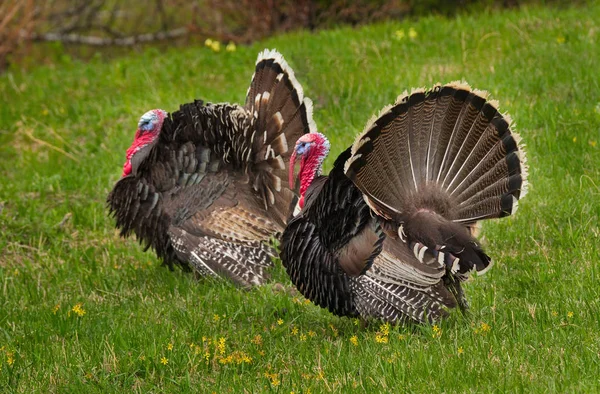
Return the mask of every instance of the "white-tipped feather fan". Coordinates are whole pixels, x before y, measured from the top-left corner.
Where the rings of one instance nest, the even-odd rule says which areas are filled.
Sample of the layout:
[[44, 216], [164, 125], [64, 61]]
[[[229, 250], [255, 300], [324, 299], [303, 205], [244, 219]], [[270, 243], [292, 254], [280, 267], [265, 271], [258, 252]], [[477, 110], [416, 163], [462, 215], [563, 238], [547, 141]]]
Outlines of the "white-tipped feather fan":
[[502, 217], [515, 213], [518, 201], [527, 193], [527, 163], [520, 137], [512, 131], [510, 117], [499, 112], [497, 102], [488, 100], [487, 92], [472, 89], [465, 82], [454, 82], [427, 90], [417, 89], [399, 96], [395, 103], [382, 109], [377, 117], [372, 118], [350, 148], [340, 155], [328, 177], [312, 177], [311, 163], [318, 162], [310, 156], [319, 149], [308, 142], [317, 139], [304, 136], [298, 140], [295, 150], [303, 155], [299, 176], [301, 181], [311, 179], [311, 185], [307, 188], [304, 207], [288, 225], [282, 237], [282, 261], [294, 283], [303, 294], [317, 304], [339, 315], [377, 318], [392, 322], [409, 321], [434, 321], [446, 315], [448, 310], [457, 306], [466, 311], [468, 305], [460, 284], [473, 272], [484, 273], [491, 267], [491, 260], [474, 236], [477, 221]]

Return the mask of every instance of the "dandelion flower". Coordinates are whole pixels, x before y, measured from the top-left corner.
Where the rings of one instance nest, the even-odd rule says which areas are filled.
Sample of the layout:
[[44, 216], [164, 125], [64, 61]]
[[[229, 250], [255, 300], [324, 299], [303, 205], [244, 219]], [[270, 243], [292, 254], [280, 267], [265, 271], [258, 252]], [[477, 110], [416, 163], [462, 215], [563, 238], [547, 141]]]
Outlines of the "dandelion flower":
[[205, 41], [205, 46], [210, 47], [213, 45], [213, 40], [209, 38], [208, 37]]
[[293, 327], [291, 331], [292, 335], [297, 335], [299, 331], [297, 327]]
[[226, 51], [228, 52], [232, 52], [236, 51], [236, 44], [233, 42], [229, 42], [226, 47]]
[[300, 338], [300, 341], [306, 341], [307, 337], [306, 334], [301, 334], [299, 338]]
[[214, 314], [213, 316], [213, 320], [214, 322], [218, 322], [220, 320], [220, 316], [218, 314]]
[[569, 318], [573, 318], [574, 314], [572, 311], [570, 311], [567, 313], [567, 317]]
[[281, 319], [278, 319], [277, 322], [278, 325], [281, 325], [285, 322]]
[[167, 365], [168, 364], [168, 360], [167, 358], [163, 356], [160, 361], [163, 365]]
[[462, 355], [464, 352], [463, 347], [459, 347], [457, 350], [458, 355]]
[[167, 348], [170, 352], [171, 351], [173, 350], [173, 345], [172, 343], [168, 343]]
[[358, 337], [355, 335], [349, 338], [350, 342], [355, 346], [358, 346]]
[[311, 338], [316, 336], [316, 333], [314, 331], [310, 330], [309, 329], [308, 334]]

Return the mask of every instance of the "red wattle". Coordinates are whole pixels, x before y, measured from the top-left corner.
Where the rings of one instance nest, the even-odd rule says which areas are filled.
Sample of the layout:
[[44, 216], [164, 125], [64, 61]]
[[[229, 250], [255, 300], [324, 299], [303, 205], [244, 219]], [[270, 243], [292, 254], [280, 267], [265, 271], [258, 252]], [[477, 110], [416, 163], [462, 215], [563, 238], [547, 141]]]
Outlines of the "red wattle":
[[124, 164], [122, 177], [126, 176], [130, 174], [132, 170], [131, 159], [136, 152], [143, 147], [150, 143], [156, 138], [156, 134], [148, 133], [143, 133], [138, 129], [136, 132], [134, 140], [131, 146], [127, 149], [126, 154], [126, 161]]

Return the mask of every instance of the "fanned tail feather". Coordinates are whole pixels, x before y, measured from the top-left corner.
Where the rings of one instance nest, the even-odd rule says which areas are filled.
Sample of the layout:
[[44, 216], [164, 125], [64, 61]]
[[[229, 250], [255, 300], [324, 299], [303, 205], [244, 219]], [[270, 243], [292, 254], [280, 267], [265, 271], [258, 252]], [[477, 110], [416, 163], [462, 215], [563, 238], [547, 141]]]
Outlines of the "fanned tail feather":
[[304, 96], [303, 90], [294, 73], [281, 54], [274, 50], [265, 50], [258, 55], [255, 72], [248, 92], [244, 108], [251, 118], [250, 123], [245, 132], [249, 143], [247, 156], [254, 165], [253, 182], [254, 189], [261, 195], [267, 208], [284, 223], [288, 219], [290, 202], [295, 198], [295, 193], [287, 187], [287, 182], [281, 181], [286, 179], [289, 160], [296, 142], [303, 134], [317, 131], [312, 115], [312, 102]]
[[[421, 242], [437, 254], [447, 247], [446, 252], [475, 258], [470, 267], [484, 271], [491, 261], [463, 226], [473, 226], [477, 220], [507, 216], [516, 211], [518, 200], [526, 194], [528, 169], [520, 137], [512, 131], [510, 118], [500, 113], [496, 101], [488, 101], [487, 92], [472, 90], [465, 82], [455, 82], [445, 85], [437, 85], [431, 90], [418, 89], [399, 97], [394, 105], [384, 108], [377, 118], [371, 120], [353, 144], [351, 157], [346, 161], [345, 173], [365, 195], [365, 200], [379, 215], [396, 223], [403, 224], [407, 242]], [[469, 261], [463, 261], [463, 268], [469, 268]]]

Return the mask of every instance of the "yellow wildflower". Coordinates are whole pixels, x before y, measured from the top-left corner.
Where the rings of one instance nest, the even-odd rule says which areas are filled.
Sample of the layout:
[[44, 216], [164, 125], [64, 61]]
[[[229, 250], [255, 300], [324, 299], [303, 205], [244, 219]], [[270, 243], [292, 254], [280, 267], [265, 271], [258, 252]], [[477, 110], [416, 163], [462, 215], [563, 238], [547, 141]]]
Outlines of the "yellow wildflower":
[[18, 269], [16, 269], [13, 271], [13, 275], [16, 276], [20, 275], [18, 274], [20, 273]]
[[220, 42], [218, 41], [213, 41], [210, 47], [215, 52], [220, 52]]
[[378, 343], [388, 343], [388, 337], [377, 333], [375, 337], [375, 341]]
[[205, 41], [205, 46], [210, 47], [213, 45], [213, 40], [209, 38], [208, 37]]
[[561, 35], [561, 36], [556, 37], [556, 42], [559, 44], [564, 44], [566, 40], [564, 36]]
[[226, 51], [228, 52], [232, 52], [236, 51], [236, 44], [233, 42], [229, 42], [227, 46], [226, 47]]
[[316, 333], [314, 331], [310, 330], [309, 329], [308, 334], [311, 338], [316, 336]]
[[145, 361], [146, 358], [145, 355], [140, 355], [139, 358], [140, 361]]
[[406, 35], [403, 29], [395, 31], [395, 37], [397, 40], [401, 40], [405, 38]]
[[300, 338], [300, 341], [306, 341], [307, 337], [306, 334], [301, 334], [299, 338]]
[[167, 365], [168, 364], [168, 360], [167, 358], [163, 356], [160, 361], [163, 365]]
[[220, 316], [218, 314], [214, 314], [213, 316], [213, 320], [214, 322], [218, 322], [220, 320]]
[[293, 327], [291, 331], [292, 335], [297, 335], [299, 331], [297, 327]]
[[567, 313], [567, 317], [569, 318], [573, 318], [574, 314], [572, 311], [570, 311]]
[[226, 342], [226, 338], [222, 337], [219, 340], [217, 347], [221, 355], [225, 353]]
[[572, 141], [575, 143], [577, 141], [577, 137], [573, 137]]
[[596, 141], [591, 141], [590, 139], [589, 144], [590, 146], [595, 147], [596, 147], [597, 143]]
[[79, 303], [74, 306], [73, 307], [71, 311], [81, 317], [85, 315], [86, 313], [86, 312], [82, 307], [82, 303]]
[[42, 110], [42, 114], [45, 116], [49, 115], [49, 110], [45, 108]]
[[389, 333], [390, 327], [389, 323], [385, 323], [380, 326], [380, 330], [379, 330], [382, 335], [387, 336]]
[[350, 342], [355, 346], [358, 346], [358, 337], [355, 335], [349, 338]]
[[12, 352], [6, 352], [7, 360], [8, 361], [6, 361], [9, 366], [12, 366], [14, 363], [14, 353]]
[[459, 356], [463, 354], [464, 352], [463, 348], [461, 347], [460, 346], [457, 350], [457, 352]]
[[486, 323], [482, 322], [481, 325], [481, 331], [483, 332], [487, 332], [491, 330], [491, 327]]
[[281, 325], [285, 322], [281, 319], [278, 319], [277, 322], [278, 325]]
[[173, 345], [172, 343], [168, 343], [167, 348], [170, 352], [171, 351], [173, 350]]
[[409, 34], [410, 39], [412, 39], [416, 38], [418, 34], [417, 33], [415, 29], [411, 27], [409, 30], [408, 36]]
[[60, 304], [56, 304], [53, 309], [53, 314], [57, 315], [56, 314], [60, 308]]
[[551, 313], [553, 317], [557, 317], [558, 316], [558, 312], [554, 311], [551, 312]]

